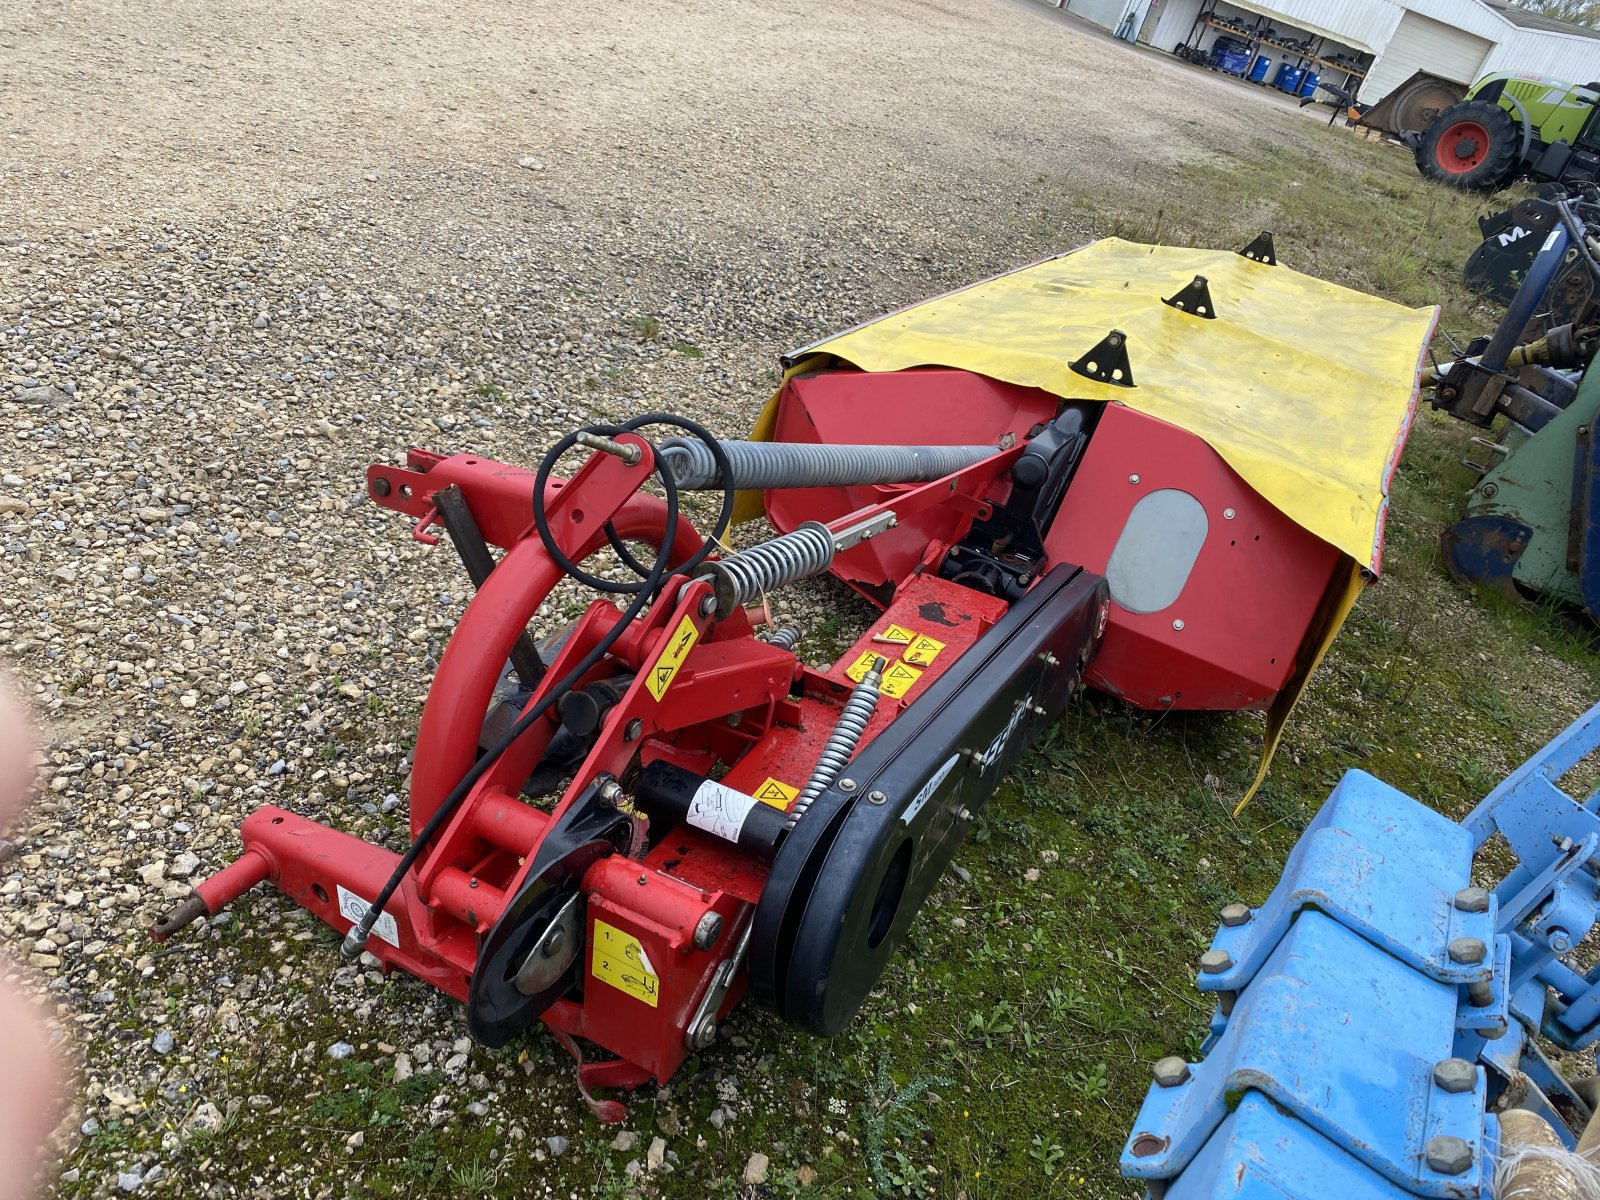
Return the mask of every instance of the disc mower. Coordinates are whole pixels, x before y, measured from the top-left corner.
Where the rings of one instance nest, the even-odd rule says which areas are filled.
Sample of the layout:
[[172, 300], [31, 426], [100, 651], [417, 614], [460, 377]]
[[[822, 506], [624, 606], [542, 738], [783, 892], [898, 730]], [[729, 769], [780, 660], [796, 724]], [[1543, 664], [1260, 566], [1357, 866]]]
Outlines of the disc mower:
[[[425, 450], [367, 470], [367, 496], [411, 521], [414, 538], [452, 543], [477, 587], [437, 667], [411, 756], [409, 849], [399, 855], [275, 806], [243, 820], [243, 854], [153, 924], [160, 940], [266, 881], [344, 935], [343, 952], [408, 972], [463, 1002], [471, 1035], [494, 1047], [541, 1020], [579, 1063], [580, 1086], [604, 1121], [625, 1113], [589, 1090], [667, 1079], [746, 993], [801, 1029], [833, 1035], [860, 1009], [1000, 780], [1085, 683], [1142, 709], [1267, 710], [1270, 741], [1377, 559], [1387, 480], [1413, 410], [1418, 359], [1434, 318], [1280, 268], [1266, 235], [1239, 254], [1102, 242], [886, 317], [795, 354], [751, 441], [724, 441], [685, 417], [657, 413], [567, 433], [534, 469]], [[881, 610], [834, 662], [809, 662], [796, 653], [803, 630], [771, 627], [768, 599], [781, 589], [829, 572]], [[528, 628], [555, 588], [572, 584], [599, 594], [562, 628]], [[775, 534], [733, 551], [726, 542], [734, 516], [765, 515]], [[686, 518], [687, 492], [721, 497], [705, 535]], [[1335, 333], [1365, 347], [1359, 366], [1321, 350]], [[570, 451], [588, 454], [569, 476], [557, 470]], [[585, 1062], [579, 1037], [612, 1057]]]
[[1407, 1200], [1418, 1197], [1489, 1200], [1574, 1200], [1595, 1194], [1600, 1078], [1569, 1080], [1560, 1060], [1600, 1039], [1600, 972], [1579, 949], [1600, 916], [1600, 792], [1562, 779], [1600, 746], [1600, 707], [1595, 707], [1522, 765], [1457, 824], [1360, 770], [1347, 772], [1291, 852], [1281, 879], [1260, 907], [1231, 903], [1198, 966], [1198, 988], [1216, 1001], [1199, 1062], [1163, 1058], [1121, 1157], [1122, 1172], [1165, 1200], [1221, 1197], [1281, 1200]]

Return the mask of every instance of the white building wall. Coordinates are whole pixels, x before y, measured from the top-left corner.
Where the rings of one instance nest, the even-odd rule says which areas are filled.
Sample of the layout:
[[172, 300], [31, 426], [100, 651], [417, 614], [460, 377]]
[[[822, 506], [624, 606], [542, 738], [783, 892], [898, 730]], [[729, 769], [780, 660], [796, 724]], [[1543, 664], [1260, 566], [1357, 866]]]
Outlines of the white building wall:
[[[1577, 83], [1600, 81], [1600, 39], [1517, 27], [1477, 0], [1249, 0], [1249, 10], [1266, 12], [1288, 24], [1324, 35], [1381, 57], [1407, 9], [1492, 43], [1478, 73], [1505, 70], [1528, 72]], [[1166, 0], [1151, 40], [1153, 47], [1170, 52], [1177, 44], [1188, 41], [1203, 0]], [[1081, 5], [1114, 7], [1109, 0], [1071, 0], [1075, 11]], [[1208, 45], [1215, 31], [1203, 30], [1197, 42]], [[1114, 26], [1125, 5], [1124, 0], [1108, 20]], [[1361, 93], [1361, 100], [1371, 104], [1382, 96]]]
[[1541, 75], [1571, 83], [1581, 84], [1600, 80], [1600, 40], [1573, 35], [1529, 29], [1516, 28], [1487, 55], [1482, 72], [1511, 71]]
[[1128, 0], [1066, 0], [1065, 10], [1075, 15], [1114, 32], [1119, 24], [1128, 7]]
[[[1286, 23], [1371, 53], [1379, 51], [1399, 22], [1404, 6], [1388, 0], [1249, 0], [1248, 9], [1268, 13]], [[1187, 39], [1202, 5], [1202, 0], [1168, 0], [1168, 7], [1159, 20], [1153, 42], [1156, 47], [1169, 51]], [[1433, 0], [1437, 3], [1461, 2], [1483, 12], [1476, 0]]]

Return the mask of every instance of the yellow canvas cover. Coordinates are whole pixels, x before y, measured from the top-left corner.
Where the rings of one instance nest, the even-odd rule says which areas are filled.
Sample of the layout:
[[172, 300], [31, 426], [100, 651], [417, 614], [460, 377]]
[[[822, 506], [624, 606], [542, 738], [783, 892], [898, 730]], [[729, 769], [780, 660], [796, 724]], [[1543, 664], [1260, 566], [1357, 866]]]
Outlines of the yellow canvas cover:
[[[1347, 585], [1333, 590], [1311, 638], [1303, 669], [1269, 710], [1263, 774], [1285, 719], [1360, 591], [1361, 580], [1378, 569], [1389, 482], [1415, 409], [1420, 364], [1439, 314], [1436, 308], [1412, 309], [1233, 252], [1147, 245], [1109, 238], [866, 323], [791, 355], [794, 371], [816, 370], [837, 359], [875, 373], [928, 365], [962, 369], [1073, 399], [1118, 402], [1199, 435], [1264, 498], [1301, 526], [1349, 556]], [[1134, 388], [1098, 383], [1074, 372], [1070, 365], [1114, 329], [1124, 332]], [[1163, 304], [1199, 275], [1205, 278], [1218, 316], [1210, 321]], [[754, 436], [769, 437], [776, 404], [768, 403]]]

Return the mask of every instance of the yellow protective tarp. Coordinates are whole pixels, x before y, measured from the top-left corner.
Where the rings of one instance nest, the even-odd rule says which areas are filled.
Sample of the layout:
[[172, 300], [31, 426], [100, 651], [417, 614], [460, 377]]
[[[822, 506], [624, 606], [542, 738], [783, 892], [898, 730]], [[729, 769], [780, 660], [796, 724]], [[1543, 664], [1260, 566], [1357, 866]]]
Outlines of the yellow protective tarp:
[[[793, 375], [840, 359], [872, 372], [932, 365], [962, 369], [1069, 398], [1119, 402], [1202, 436], [1260, 495], [1304, 528], [1350, 556], [1307, 634], [1295, 675], [1269, 707], [1260, 768], [1239, 809], [1261, 784], [1288, 718], [1379, 559], [1390, 479], [1415, 409], [1419, 368], [1439, 313], [1436, 308], [1413, 309], [1230, 252], [1143, 245], [1112, 238], [902, 310], [806, 348], [791, 357]], [[1113, 329], [1124, 332], [1135, 388], [1092, 382], [1069, 367]], [[1205, 277], [1218, 317], [1205, 320], [1162, 303], [1200, 275]], [[755, 437], [771, 437], [776, 395], [758, 420]], [[743, 496], [741, 520], [760, 511]]]
[[[1116, 401], [1200, 435], [1261, 495], [1296, 522], [1373, 571], [1377, 569], [1388, 483], [1415, 404], [1418, 366], [1438, 314], [1435, 308], [1411, 309], [1294, 271], [1253, 261], [1233, 252], [1142, 245], [1112, 238], [894, 313], [809, 347], [803, 354], [832, 356], [873, 372], [929, 365], [957, 368], [1076, 399]], [[1135, 388], [1096, 383], [1069, 368], [1113, 328], [1125, 333]], [[1218, 317], [1207, 321], [1162, 304], [1199, 274], [1206, 277]]]

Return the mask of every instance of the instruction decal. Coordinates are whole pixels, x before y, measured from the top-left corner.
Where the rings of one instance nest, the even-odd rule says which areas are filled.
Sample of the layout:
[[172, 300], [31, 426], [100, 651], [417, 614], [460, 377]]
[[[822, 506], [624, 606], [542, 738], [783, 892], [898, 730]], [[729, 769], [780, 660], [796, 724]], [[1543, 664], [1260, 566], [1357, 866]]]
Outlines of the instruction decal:
[[[354, 924], [358, 924], [365, 916], [370, 905], [368, 901], [347, 890], [344, 886], [336, 884], [339, 910], [340, 914]], [[381, 913], [370, 933], [398, 948], [400, 944], [397, 924], [393, 915], [386, 911]]]
[[782, 810], [786, 810], [788, 806], [799, 794], [799, 789], [772, 777], [768, 777], [753, 793], [756, 799]]
[[686, 814], [687, 823], [729, 842], [737, 842], [745, 819], [758, 802], [755, 798], [711, 780], [706, 780], [700, 784], [692, 798]]
[[[893, 698], [901, 698], [924, 672], [920, 669], [895, 660], [883, 672], [881, 692]], [[882, 657], [877, 651], [867, 650], [846, 671], [847, 676], [858, 683], [866, 676], [876, 658]]]
[[946, 643], [937, 640], [926, 635], [916, 635], [902, 652], [903, 662], [923, 667], [931, 666], [941, 651], [946, 647]]
[[647, 689], [656, 700], [660, 701], [672, 683], [683, 662], [697, 642], [699, 634], [690, 618], [685, 616], [667, 642], [664, 649], [649, 670], [646, 681]]
[[637, 938], [597, 918], [594, 924], [592, 963], [592, 975], [652, 1007], [659, 1005], [659, 979]]

